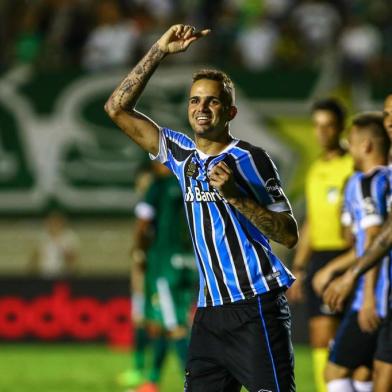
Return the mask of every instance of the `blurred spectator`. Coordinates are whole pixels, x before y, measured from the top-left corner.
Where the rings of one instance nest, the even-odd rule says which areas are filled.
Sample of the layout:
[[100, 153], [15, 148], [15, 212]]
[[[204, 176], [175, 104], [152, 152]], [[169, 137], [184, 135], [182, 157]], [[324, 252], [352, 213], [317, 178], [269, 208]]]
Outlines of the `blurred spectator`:
[[307, 49], [315, 53], [323, 52], [324, 50], [332, 45], [340, 27], [342, 22], [341, 18], [337, 10], [331, 4], [317, 0], [305, 0], [297, 6], [293, 12], [293, 20]]
[[14, 54], [16, 62], [27, 63], [34, 62], [37, 58], [40, 52], [42, 45], [42, 36], [39, 31], [38, 24], [38, 15], [36, 7], [26, 7], [21, 16], [21, 20], [19, 33], [16, 38], [14, 46]]
[[243, 66], [249, 70], [254, 71], [260, 71], [267, 68], [272, 65], [275, 57], [277, 43], [279, 36], [279, 31], [275, 24], [264, 18], [260, 18], [260, 20], [255, 20], [252, 24], [245, 27], [240, 32], [236, 41], [236, 48], [241, 58]]
[[131, 62], [136, 51], [139, 32], [134, 21], [123, 17], [119, 4], [113, 0], [102, 0], [97, 6], [96, 12], [97, 24], [89, 36], [84, 50], [83, 65], [90, 70], [98, 70], [110, 67], [124, 66]]
[[74, 274], [78, 256], [78, 238], [74, 232], [68, 227], [68, 223], [64, 215], [58, 211], [51, 211], [45, 219], [44, 226], [44, 230], [40, 237], [37, 245], [32, 254], [30, 262], [30, 268], [33, 273], [45, 278], [53, 279], [54, 278], [64, 278]]
[[349, 23], [342, 33], [339, 42], [339, 46], [342, 58], [343, 73], [344, 77], [353, 80], [361, 80], [365, 78], [369, 66], [381, 55], [382, 45], [382, 36], [377, 27], [366, 22], [357, 17], [352, 17]]

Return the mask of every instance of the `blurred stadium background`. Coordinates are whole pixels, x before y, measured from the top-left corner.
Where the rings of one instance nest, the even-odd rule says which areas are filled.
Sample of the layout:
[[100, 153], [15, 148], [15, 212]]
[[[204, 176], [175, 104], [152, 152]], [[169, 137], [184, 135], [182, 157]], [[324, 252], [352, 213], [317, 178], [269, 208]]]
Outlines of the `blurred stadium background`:
[[[103, 104], [117, 83], [167, 27], [176, 22], [211, 28], [213, 33], [186, 53], [168, 58], [154, 76], [139, 104], [139, 108], [152, 116], [158, 123], [189, 132], [186, 117], [186, 98], [192, 72], [205, 65], [223, 68], [236, 82], [239, 114], [232, 127], [233, 134], [267, 149], [278, 166], [298, 220], [303, 217], [303, 178], [308, 164], [317, 154], [308, 114], [310, 103], [316, 98], [331, 95], [340, 97], [353, 112], [364, 109], [380, 109], [383, 98], [392, 91], [392, 3], [387, 0], [88, 0], [1, 0], [0, 5], [0, 345], [0, 391], [120, 391], [114, 381], [117, 373], [130, 365], [127, 349], [132, 342], [132, 332], [129, 326], [129, 256], [133, 219], [133, 207], [139, 196], [135, 181], [147, 164], [146, 156], [113, 126], [103, 111]], [[64, 282], [33, 275], [31, 265], [34, 249], [42, 236], [45, 215], [54, 208], [66, 213], [76, 241], [77, 256], [72, 278]], [[302, 306], [294, 306], [294, 332], [296, 346], [298, 391], [313, 391], [310, 356], [307, 349], [305, 317]], [[180, 390], [182, 374], [171, 357], [163, 382], [162, 392]], [[277, 249], [289, 264], [293, 254]]]

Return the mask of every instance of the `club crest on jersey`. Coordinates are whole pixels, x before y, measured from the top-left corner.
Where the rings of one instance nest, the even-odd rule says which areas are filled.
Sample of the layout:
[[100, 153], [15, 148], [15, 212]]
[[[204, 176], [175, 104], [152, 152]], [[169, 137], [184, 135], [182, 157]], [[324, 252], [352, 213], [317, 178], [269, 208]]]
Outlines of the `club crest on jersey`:
[[215, 190], [211, 191], [205, 191], [196, 186], [193, 188], [189, 186], [188, 185], [187, 190], [187, 191], [185, 195], [185, 201], [188, 202], [214, 202], [219, 200], [223, 200], [222, 196]]
[[197, 167], [196, 163], [192, 162], [191, 161], [188, 165], [187, 169], [186, 170], [186, 175], [190, 177], [193, 177], [196, 172], [197, 168]]

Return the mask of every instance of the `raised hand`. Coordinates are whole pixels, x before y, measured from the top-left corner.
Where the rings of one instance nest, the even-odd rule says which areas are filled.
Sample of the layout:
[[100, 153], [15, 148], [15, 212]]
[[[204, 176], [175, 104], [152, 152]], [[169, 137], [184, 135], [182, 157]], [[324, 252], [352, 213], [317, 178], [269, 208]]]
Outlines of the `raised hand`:
[[177, 24], [170, 27], [161, 37], [157, 42], [159, 49], [164, 53], [169, 54], [176, 53], [184, 51], [189, 47], [191, 43], [209, 34], [211, 30], [207, 29], [199, 31], [196, 31], [195, 27], [188, 25]]

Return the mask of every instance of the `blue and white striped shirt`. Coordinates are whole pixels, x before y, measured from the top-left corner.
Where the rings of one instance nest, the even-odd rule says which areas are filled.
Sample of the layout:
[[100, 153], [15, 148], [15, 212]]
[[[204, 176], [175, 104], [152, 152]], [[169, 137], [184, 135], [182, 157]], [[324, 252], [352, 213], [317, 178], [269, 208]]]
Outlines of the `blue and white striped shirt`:
[[246, 142], [236, 139], [223, 151], [218, 156], [209, 156], [197, 150], [194, 141], [185, 135], [166, 128], [161, 128], [159, 152], [157, 156], [152, 158], [157, 159], [171, 169], [176, 176], [182, 188], [185, 208], [199, 272], [200, 284], [198, 307], [213, 306], [233, 302], [267, 292], [280, 287], [289, 287], [294, 280], [293, 275], [272, 252], [268, 238], [237, 210], [233, 207], [209, 184], [208, 173], [219, 161], [224, 161], [234, 173], [235, 181], [244, 195], [273, 211], [282, 212], [291, 212], [291, 207], [282, 189], [277, 171], [275, 166], [265, 151]]
[[[365, 251], [366, 230], [373, 226], [381, 226], [387, 217], [388, 213], [388, 202], [390, 194], [389, 171], [388, 167], [378, 167], [369, 174], [356, 173], [349, 179], [345, 189], [344, 211], [342, 217], [343, 225], [351, 226], [356, 240], [356, 255], [361, 256]], [[381, 263], [375, 291], [377, 310], [379, 316], [385, 317], [388, 309], [391, 305], [391, 279], [392, 267], [391, 260], [392, 254], [390, 251], [384, 258]], [[359, 280], [355, 291], [352, 304], [351, 309], [356, 311], [360, 311], [363, 301], [365, 276], [362, 276]]]

